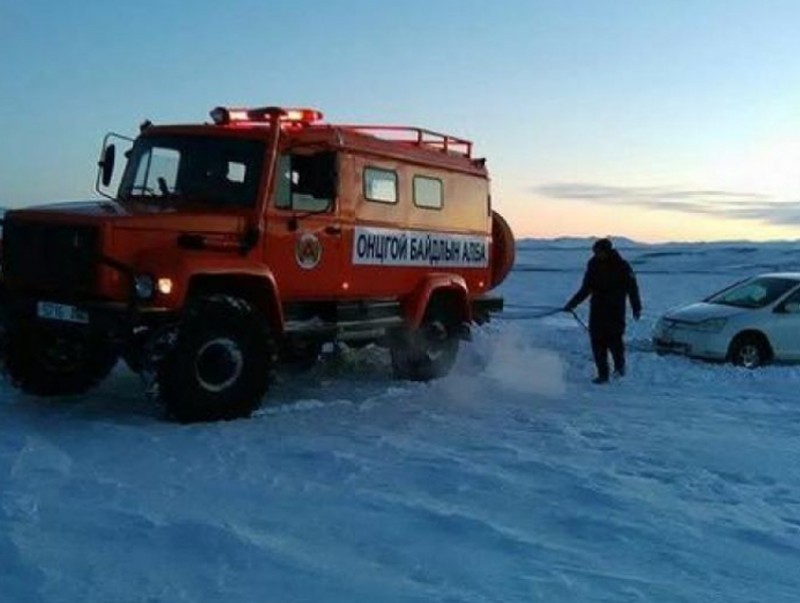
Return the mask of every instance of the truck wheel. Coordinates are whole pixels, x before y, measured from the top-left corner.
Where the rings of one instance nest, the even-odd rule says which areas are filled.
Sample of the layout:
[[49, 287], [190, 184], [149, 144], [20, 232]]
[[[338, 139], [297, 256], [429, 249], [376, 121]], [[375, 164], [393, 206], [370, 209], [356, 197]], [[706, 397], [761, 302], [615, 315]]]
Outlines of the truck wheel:
[[390, 351], [393, 371], [396, 378], [417, 381], [427, 381], [446, 376], [453, 367], [458, 353], [460, 340], [458, 334], [447, 328], [445, 324], [437, 320], [433, 320], [423, 323], [417, 330], [405, 330], [395, 335], [390, 347]]
[[44, 397], [75, 395], [86, 392], [108, 376], [119, 358], [112, 348], [97, 335], [74, 331], [54, 329], [38, 323], [18, 323], [7, 333], [5, 363], [12, 384], [27, 393]]
[[267, 389], [273, 353], [267, 321], [247, 302], [239, 298], [213, 294], [191, 302], [179, 327], [175, 346], [164, 360], [158, 373], [158, 391], [170, 417], [184, 423], [232, 419], [249, 416], [259, 405]]
[[746, 334], [736, 337], [731, 345], [730, 357], [733, 364], [737, 366], [741, 366], [745, 368], [752, 369], [762, 366], [768, 362], [770, 358], [770, 349], [767, 341], [762, 337], [751, 334]]

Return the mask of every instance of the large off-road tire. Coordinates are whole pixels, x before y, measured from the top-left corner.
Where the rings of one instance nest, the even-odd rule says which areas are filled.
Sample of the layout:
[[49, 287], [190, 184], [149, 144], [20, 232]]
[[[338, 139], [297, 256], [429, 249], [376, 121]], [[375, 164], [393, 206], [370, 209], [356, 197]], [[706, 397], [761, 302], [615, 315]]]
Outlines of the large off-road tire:
[[729, 356], [731, 361], [734, 365], [750, 369], [758, 368], [769, 362], [771, 358], [771, 349], [767, 340], [762, 336], [748, 333], [736, 337], [731, 344]]
[[456, 297], [448, 294], [441, 294], [432, 299], [425, 313], [422, 323], [418, 329], [405, 328], [393, 334], [389, 344], [393, 372], [396, 378], [417, 381], [428, 381], [446, 376], [451, 370], [456, 360], [464, 327], [461, 316], [458, 310]]
[[274, 352], [267, 321], [246, 300], [222, 295], [203, 296], [190, 302], [179, 327], [175, 345], [163, 361], [158, 372], [158, 391], [170, 418], [185, 423], [234, 419], [249, 416], [259, 406], [268, 386]]
[[423, 324], [419, 329], [413, 330], [409, 329], [401, 331], [394, 336], [390, 349], [393, 372], [396, 378], [414, 381], [428, 381], [446, 376], [451, 370], [457, 357], [460, 342], [459, 337], [449, 332], [441, 322], [434, 321]]
[[119, 356], [100, 334], [77, 330], [55, 327], [42, 322], [18, 322], [7, 332], [5, 344], [5, 365], [12, 384], [27, 393], [44, 397], [75, 395], [83, 393], [100, 383], [110, 372], [116, 363]]

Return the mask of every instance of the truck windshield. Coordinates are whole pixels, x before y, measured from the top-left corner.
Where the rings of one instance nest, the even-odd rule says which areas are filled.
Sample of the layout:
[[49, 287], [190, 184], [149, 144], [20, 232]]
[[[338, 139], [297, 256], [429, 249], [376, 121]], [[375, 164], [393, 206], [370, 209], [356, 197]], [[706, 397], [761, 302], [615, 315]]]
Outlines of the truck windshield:
[[157, 203], [166, 201], [177, 202], [199, 203], [217, 206], [255, 207], [264, 162], [265, 146], [262, 141], [234, 138], [186, 135], [182, 136], [146, 136], [138, 139], [131, 150], [128, 163], [120, 185], [118, 198], [122, 201], [132, 201]]

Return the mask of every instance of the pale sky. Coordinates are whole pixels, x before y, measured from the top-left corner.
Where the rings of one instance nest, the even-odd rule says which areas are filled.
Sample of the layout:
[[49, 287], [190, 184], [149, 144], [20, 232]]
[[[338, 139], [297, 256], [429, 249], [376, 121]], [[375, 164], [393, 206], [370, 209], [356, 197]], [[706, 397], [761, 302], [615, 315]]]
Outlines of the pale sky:
[[800, 0], [507, 0], [409, 0], [397, 3], [349, 0], [187, 2], [174, 0], [105, 1], [5, 0], [0, 5], [0, 205], [15, 207], [48, 201], [91, 198], [100, 143], [106, 131], [134, 134], [145, 117], [156, 123], [204, 121], [214, 105], [262, 106], [274, 104], [317, 107], [334, 123], [378, 123], [419, 126], [472, 139], [491, 170], [494, 203], [520, 236], [624, 236], [643, 241], [800, 238]]

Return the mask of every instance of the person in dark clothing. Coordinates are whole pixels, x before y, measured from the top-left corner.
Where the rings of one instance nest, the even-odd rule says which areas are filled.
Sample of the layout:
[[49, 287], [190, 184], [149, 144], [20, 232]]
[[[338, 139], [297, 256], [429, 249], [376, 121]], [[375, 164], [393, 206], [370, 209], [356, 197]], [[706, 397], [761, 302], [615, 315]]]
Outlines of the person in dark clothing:
[[606, 383], [609, 379], [609, 367], [608, 354], [610, 351], [614, 364], [615, 374], [621, 376], [625, 375], [625, 353], [623, 339], [625, 328], [626, 301], [629, 297], [634, 319], [638, 321], [641, 314], [641, 302], [637, 283], [633, 270], [614, 248], [610, 239], [604, 238], [596, 241], [593, 246], [593, 256], [588, 262], [581, 287], [564, 307], [564, 311], [572, 311], [590, 296], [589, 330], [593, 355], [597, 370], [597, 376], [592, 382], [597, 383]]

